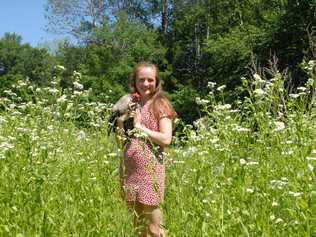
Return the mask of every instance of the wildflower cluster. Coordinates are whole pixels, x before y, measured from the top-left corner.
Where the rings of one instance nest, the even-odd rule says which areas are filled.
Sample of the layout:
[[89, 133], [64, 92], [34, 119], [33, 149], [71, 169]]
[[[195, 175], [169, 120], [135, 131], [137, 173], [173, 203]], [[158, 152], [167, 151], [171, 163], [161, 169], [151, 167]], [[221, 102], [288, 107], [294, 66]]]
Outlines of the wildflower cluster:
[[[242, 100], [229, 105], [223, 100], [222, 95], [225, 86], [216, 87], [216, 83], [210, 82], [208, 86], [210, 92], [206, 98], [195, 98], [206, 116], [194, 122], [193, 126], [186, 126], [184, 130], [187, 138], [186, 145], [173, 150], [169, 156], [172, 160], [173, 169], [178, 169], [180, 174], [174, 182], [171, 192], [180, 195], [195, 193], [191, 198], [190, 208], [178, 203], [177, 209], [181, 210], [182, 215], [189, 223], [191, 210], [199, 210], [196, 216], [201, 215], [205, 217], [204, 221], [209, 226], [217, 226], [216, 221], [220, 220], [221, 224], [218, 229], [212, 229], [212, 235], [233, 235], [237, 233], [253, 236], [264, 235], [272, 235], [281, 236], [287, 233], [291, 233], [291, 229], [298, 229], [308, 225], [310, 229], [301, 234], [311, 235], [316, 234], [316, 230], [307, 219], [312, 217], [316, 210], [316, 206], [311, 203], [316, 194], [315, 153], [316, 136], [315, 103], [315, 85], [311, 78], [315, 78], [315, 66], [312, 61], [307, 64], [307, 70], [314, 70], [314, 72], [309, 71], [309, 79], [304, 86], [289, 90], [285, 88], [286, 75], [278, 72], [268, 81], [258, 74], [254, 74], [251, 80], [243, 79], [248, 96]], [[233, 226], [243, 226], [242, 230]]]

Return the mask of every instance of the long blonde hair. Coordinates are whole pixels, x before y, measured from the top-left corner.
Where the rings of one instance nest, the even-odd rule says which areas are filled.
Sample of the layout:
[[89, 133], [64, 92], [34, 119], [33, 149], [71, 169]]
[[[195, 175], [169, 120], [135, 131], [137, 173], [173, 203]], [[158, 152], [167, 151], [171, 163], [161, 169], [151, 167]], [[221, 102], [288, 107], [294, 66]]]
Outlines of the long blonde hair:
[[176, 118], [177, 114], [174, 109], [170, 102], [164, 94], [162, 89], [161, 80], [160, 80], [158, 67], [154, 64], [149, 62], [141, 62], [136, 65], [135, 66], [133, 71], [130, 77], [130, 87], [133, 93], [137, 92], [136, 85], [136, 81], [140, 68], [148, 67], [154, 69], [155, 73], [156, 85], [154, 93], [153, 91], [151, 109], [155, 116], [155, 117], [159, 119], [161, 115], [159, 111], [163, 110], [167, 113], [166, 116], [173, 120]]

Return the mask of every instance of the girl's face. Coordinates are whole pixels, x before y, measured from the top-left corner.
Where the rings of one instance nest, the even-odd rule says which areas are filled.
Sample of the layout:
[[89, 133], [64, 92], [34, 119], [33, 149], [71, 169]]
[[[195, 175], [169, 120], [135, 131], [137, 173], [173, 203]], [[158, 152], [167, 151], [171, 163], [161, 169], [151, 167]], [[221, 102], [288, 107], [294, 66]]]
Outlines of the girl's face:
[[139, 93], [142, 98], [148, 99], [152, 96], [155, 91], [156, 87], [156, 70], [152, 67], [140, 67], [138, 70], [135, 84], [137, 92]]

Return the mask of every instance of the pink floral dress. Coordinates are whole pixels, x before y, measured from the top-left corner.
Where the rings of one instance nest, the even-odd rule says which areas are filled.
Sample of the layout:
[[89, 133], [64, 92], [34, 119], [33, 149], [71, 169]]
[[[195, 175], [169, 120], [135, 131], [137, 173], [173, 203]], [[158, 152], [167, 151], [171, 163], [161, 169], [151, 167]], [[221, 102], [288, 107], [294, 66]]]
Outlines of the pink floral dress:
[[[163, 162], [162, 148], [157, 145], [151, 143], [148, 139], [132, 137], [127, 145], [125, 149], [123, 165], [121, 172], [123, 189], [125, 197], [127, 201], [137, 201], [143, 204], [155, 206], [159, 205], [162, 200], [163, 200], [165, 187], [165, 166]], [[155, 131], [159, 131], [159, 121], [150, 109], [149, 102], [141, 108], [141, 124], [147, 128]], [[169, 117], [162, 112], [161, 112], [159, 117]]]

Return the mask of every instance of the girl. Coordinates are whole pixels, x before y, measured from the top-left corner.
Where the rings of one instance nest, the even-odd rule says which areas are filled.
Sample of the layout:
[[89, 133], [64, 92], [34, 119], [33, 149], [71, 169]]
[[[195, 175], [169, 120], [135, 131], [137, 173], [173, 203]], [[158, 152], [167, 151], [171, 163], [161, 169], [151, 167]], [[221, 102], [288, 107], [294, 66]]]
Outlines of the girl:
[[162, 94], [161, 83], [158, 73], [158, 69], [156, 65], [144, 62], [136, 65], [130, 79], [130, 83], [133, 93], [138, 93], [140, 97], [136, 111], [133, 113], [134, 121], [134, 128], [147, 137], [145, 139], [135, 135], [131, 136], [125, 148], [122, 169], [121, 168], [123, 194], [129, 208], [133, 209], [134, 217], [134, 225], [138, 232], [138, 236], [164, 236], [162, 225], [162, 214], [159, 205], [163, 199], [165, 186], [165, 167], [162, 153], [164, 148], [170, 144], [172, 139], [172, 129], [173, 121], [176, 116], [176, 113], [167, 98]]

